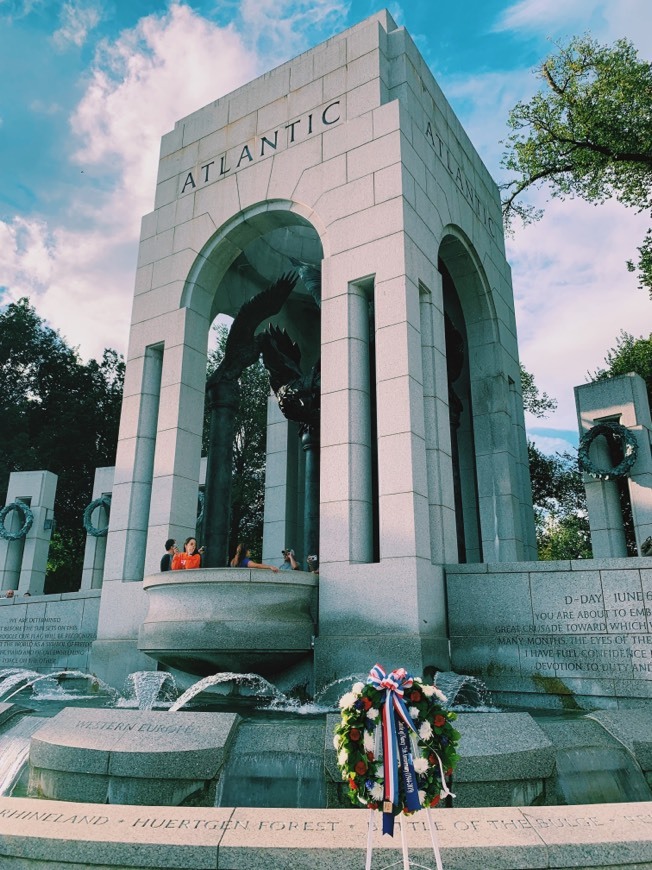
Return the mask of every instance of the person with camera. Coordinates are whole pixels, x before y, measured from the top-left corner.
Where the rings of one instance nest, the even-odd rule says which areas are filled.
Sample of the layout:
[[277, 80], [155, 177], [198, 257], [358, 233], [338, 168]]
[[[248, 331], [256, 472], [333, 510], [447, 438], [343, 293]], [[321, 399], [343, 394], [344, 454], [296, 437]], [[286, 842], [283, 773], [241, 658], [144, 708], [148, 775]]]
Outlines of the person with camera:
[[193, 537], [188, 537], [184, 543], [184, 552], [176, 552], [172, 560], [172, 570], [195, 569], [201, 567], [201, 556], [204, 551], [203, 547], [197, 550], [197, 540]]
[[283, 564], [281, 565], [280, 570], [284, 571], [293, 570], [300, 570], [300, 565], [296, 559], [295, 556], [294, 550], [290, 548], [286, 548], [281, 551], [284, 558]]

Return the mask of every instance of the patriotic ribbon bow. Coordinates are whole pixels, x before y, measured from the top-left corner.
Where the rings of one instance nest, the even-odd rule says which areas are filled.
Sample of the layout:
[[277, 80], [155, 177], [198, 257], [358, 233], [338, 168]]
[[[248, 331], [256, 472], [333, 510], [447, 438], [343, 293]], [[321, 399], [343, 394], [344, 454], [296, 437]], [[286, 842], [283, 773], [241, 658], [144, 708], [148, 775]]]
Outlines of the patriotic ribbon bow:
[[383, 831], [393, 837], [393, 806], [397, 806], [399, 801], [399, 767], [402, 774], [405, 791], [405, 805], [411, 812], [421, 809], [416, 782], [416, 777], [409, 748], [406, 728], [417, 734], [416, 728], [403, 699], [405, 691], [413, 685], [413, 679], [404, 668], [398, 668], [388, 674], [378, 663], [370, 671], [367, 681], [385, 696], [382, 711], [382, 733], [384, 780]]

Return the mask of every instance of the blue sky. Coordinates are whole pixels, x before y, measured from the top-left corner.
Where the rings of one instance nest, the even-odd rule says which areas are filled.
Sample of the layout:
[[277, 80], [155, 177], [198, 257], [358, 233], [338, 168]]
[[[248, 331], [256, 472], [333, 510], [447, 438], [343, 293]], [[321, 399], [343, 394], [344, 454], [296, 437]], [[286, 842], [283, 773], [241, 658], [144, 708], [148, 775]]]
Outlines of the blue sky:
[[[98, 357], [106, 346], [126, 351], [140, 220], [152, 208], [160, 137], [183, 116], [381, 8], [367, 0], [199, 0], [192, 2], [129, 0], [0, 0], [0, 306], [28, 295], [39, 313], [86, 357]], [[544, 219], [507, 240], [512, 268], [521, 358], [541, 389], [559, 400], [558, 410], [543, 421], [528, 420], [528, 429], [543, 449], [558, 449], [577, 440], [573, 388], [600, 365], [621, 329], [646, 336], [652, 327], [652, 304], [625, 267], [648, 222], [611, 201], [598, 208], [577, 201], [548, 203]], [[551, 51], [551, 41], [588, 31], [603, 44], [624, 36], [633, 40], [642, 58], [652, 60], [652, 3], [648, 0], [525, 0], [467, 0], [463, 3], [435, 0], [387, 3], [395, 20], [409, 30], [490, 171], [501, 181], [500, 160], [508, 110], [539, 87], [531, 69]], [[530, 201], [546, 202], [540, 193]]]

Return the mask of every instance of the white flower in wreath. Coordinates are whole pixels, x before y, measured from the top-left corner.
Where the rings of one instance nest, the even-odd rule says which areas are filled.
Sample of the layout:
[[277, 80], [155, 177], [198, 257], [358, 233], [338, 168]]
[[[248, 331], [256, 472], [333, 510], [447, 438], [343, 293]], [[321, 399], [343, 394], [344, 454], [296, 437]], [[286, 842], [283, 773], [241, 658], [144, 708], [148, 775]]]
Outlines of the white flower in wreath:
[[425, 774], [429, 767], [427, 759], [422, 757], [418, 757], [413, 759], [413, 765], [414, 769], [417, 774]]
[[348, 760], [348, 753], [346, 749], [342, 749], [338, 754], [338, 764], [341, 768], [346, 765]]
[[426, 795], [425, 791], [421, 790], [418, 790], [418, 796], [419, 802], [421, 806], [424, 806], [426, 799]]
[[363, 744], [365, 752], [375, 752], [375, 736], [373, 732], [369, 732], [365, 731], [363, 739]]
[[360, 695], [363, 691], [365, 687], [365, 684], [361, 682], [356, 682], [352, 687], [351, 691], [356, 695]]
[[357, 696], [352, 692], [348, 692], [341, 697], [339, 701], [339, 705], [341, 709], [347, 709], [352, 708], [357, 700]]
[[433, 735], [432, 728], [429, 722], [426, 721], [422, 723], [419, 729], [419, 735], [422, 740], [429, 740]]
[[375, 801], [379, 801], [383, 800], [384, 794], [384, 789], [382, 784], [376, 782], [371, 786], [370, 792], [371, 798]]
[[378, 721], [380, 717], [380, 711], [376, 708], [370, 708], [367, 712], [367, 717], [374, 722]]
[[433, 685], [422, 685], [422, 691], [426, 697], [430, 697], [435, 696], [443, 703], [447, 702], [447, 696], [445, 696], [443, 692]]
[[336, 750], [340, 749], [339, 748], [340, 742], [341, 737], [337, 734], [335, 734], [333, 738], [333, 745]]
[[412, 719], [414, 720], [418, 719], [419, 715], [419, 711], [418, 708], [414, 707], [410, 707], [409, 709], [409, 713]]

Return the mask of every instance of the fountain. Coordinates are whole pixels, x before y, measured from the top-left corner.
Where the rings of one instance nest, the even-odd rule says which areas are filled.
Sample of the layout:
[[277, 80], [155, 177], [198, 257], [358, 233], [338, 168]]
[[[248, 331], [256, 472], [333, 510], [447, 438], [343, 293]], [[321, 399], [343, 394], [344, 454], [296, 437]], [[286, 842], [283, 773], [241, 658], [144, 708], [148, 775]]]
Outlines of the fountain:
[[173, 675], [165, 672], [149, 671], [139, 671], [129, 675], [125, 681], [124, 696], [118, 702], [118, 706], [130, 706], [134, 703], [139, 710], [152, 710], [155, 706], [162, 707], [171, 707], [177, 697], [178, 692]]
[[[331, 737], [338, 697], [376, 662], [437, 678], [459, 716], [462, 759], [455, 773], [453, 806], [434, 812], [445, 858], [464, 866], [617, 866], [626, 860], [652, 864], [650, 715], [652, 562], [639, 545], [649, 536], [650, 417], [640, 380], [627, 376], [578, 394], [578, 423], [597, 451], [609, 452], [592, 428], [613, 417], [636, 435], [627, 463], [638, 557], [621, 558], [616, 481], [587, 478], [598, 559], [540, 564], [536, 552], [510, 270], [505, 258], [497, 189], [406, 31], [385, 10], [183, 120], [163, 138], [155, 211], [144, 218], [116, 468], [98, 469], [91, 503], [110, 513], [107, 528], [90, 529], [80, 592], [42, 596], [54, 482], [48, 472], [17, 472], [9, 480], [10, 516], [34, 514], [34, 524], [0, 539], [0, 585], [18, 594], [0, 600], [0, 728], [7, 741], [5, 795], [0, 797], [0, 856], [27, 866], [237, 867], [362, 866], [367, 817], [346, 807]], [[232, 469], [229, 439], [239, 371], [265, 347], [277, 399], [268, 401], [262, 562], [274, 566], [290, 541], [306, 572], [225, 567], [225, 543]], [[208, 386], [212, 417], [209, 457], [200, 458], [206, 351], [210, 326], [218, 312], [234, 317], [227, 362]], [[207, 562], [200, 570], [158, 572], [162, 541], [200, 534], [206, 536]], [[421, 863], [432, 856], [426, 821], [420, 815], [399, 820]], [[559, 728], [542, 714], [551, 710], [569, 716]], [[205, 518], [197, 519], [198, 491], [204, 491]], [[29, 775], [17, 768], [29, 745]], [[587, 710], [598, 725], [579, 727]]]

